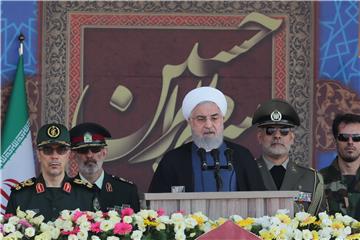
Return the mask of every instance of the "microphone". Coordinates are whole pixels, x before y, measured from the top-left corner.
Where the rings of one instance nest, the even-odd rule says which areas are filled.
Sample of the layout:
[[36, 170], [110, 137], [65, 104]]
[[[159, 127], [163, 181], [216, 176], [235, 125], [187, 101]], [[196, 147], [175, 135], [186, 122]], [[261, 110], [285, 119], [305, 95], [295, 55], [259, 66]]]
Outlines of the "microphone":
[[208, 166], [207, 167], [206, 156], [206, 152], [204, 148], [199, 148], [197, 151], [198, 156], [200, 157], [201, 163], [201, 169], [203, 170], [207, 170]]
[[225, 156], [227, 160], [227, 167], [229, 171], [233, 170], [233, 149], [227, 148], [224, 152]]
[[219, 171], [220, 169], [219, 151], [218, 149], [212, 149], [210, 152], [210, 153], [214, 160], [215, 170]]
[[219, 191], [222, 186], [222, 180], [220, 174], [219, 176], [220, 165], [219, 154], [219, 150], [217, 149], [212, 149], [210, 152], [210, 153], [213, 158], [215, 163], [214, 176], [216, 183], [217, 191]]

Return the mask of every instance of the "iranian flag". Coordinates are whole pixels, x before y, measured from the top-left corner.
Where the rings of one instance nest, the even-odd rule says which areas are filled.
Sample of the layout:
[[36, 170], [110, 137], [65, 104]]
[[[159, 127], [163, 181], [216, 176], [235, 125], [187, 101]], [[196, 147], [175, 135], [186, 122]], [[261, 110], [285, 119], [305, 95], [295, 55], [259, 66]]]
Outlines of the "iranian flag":
[[8, 109], [5, 116], [5, 120], [3, 124], [1, 135], [1, 167], [0, 171], [1, 187], [1, 213], [4, 213], [10, 194], [11, 187], [22, 181], [35, 176], [35, 167], [32, 143], [28, 110], [25, 86], [25, 82], [23, 58], [23, 44], [20, 42], [19, 55], [19, 59], [14, 83], [9, 102]]

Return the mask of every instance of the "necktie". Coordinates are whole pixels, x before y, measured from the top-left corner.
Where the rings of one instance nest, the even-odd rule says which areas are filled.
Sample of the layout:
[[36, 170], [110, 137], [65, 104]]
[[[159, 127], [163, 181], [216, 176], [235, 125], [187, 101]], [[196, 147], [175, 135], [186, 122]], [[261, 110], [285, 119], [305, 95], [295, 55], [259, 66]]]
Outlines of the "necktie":
[[278, 190], [279, 190], [282, 184], [282, 183], [286, 170], [282, 165], [278, 166], [273, 166], [270, 171], [271, 174], [276, 185]]

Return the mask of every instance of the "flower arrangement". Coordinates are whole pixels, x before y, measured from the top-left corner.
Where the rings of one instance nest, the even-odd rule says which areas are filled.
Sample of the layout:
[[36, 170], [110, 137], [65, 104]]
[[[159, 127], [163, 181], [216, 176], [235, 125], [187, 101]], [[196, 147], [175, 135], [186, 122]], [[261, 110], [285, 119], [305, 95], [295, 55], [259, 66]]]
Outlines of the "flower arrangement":
[[100, 239], [115, 240], [127, 240], [174, 239], [178, 240], [185, 239], [194, 239], [207, 232], [218, 227], [226, 221], [230, 220], [239, 226], [254, 233], [264, 240], [283, 239], [305, 239], [319, 239], [323, 240], [328, 239], [360, 239], [360, 222], [348, 216], [339, 214], [329, 215], [323, 212], [316, 217], [304, 212], [296, 213], [294, 218], [289, 218], [287, 210], [279, 210], [275, 216], [265, 216], [258, 218], [246, 218], [236, 215], [227, 218], [220, 218], [216, 220], [212, 220], [200, 212], [186, 215], [180, 211], [167, 216], [163, 210], [142, 210], [135, 214], [131, 208], [126, 208], [119, 212], [115, 211], [103, 212], [85, 212], [77, 210], [71, 211], [66, 210], [62, 211], [58, 219], [53, 222], [44, 223], [44, 216], [36, 216], [35, 212], [28, 210], [24, 212], [17, 208], [17, 215], [8, 214], [0, 215], [0, 239], [23, 239], [46, 240], [56, 239], [83, 240], [87, 239], [96, 240]]

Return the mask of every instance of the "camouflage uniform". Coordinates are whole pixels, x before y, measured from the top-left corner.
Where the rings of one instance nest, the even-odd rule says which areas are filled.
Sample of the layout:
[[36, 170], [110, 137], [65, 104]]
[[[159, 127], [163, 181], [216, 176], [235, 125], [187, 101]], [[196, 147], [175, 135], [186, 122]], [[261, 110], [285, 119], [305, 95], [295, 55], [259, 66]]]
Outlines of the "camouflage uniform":
[[328, 202], [330, 213], [333, 214], [337, 212], [348, 215], [360, 221], [360, 167], [358, 171], [352, 182], [347, 181], [346, 177], [342, 175], [338, 163], [338, 159], [336, 158], [331, 165], [319, 171], [324, 176], [325, 191]]

